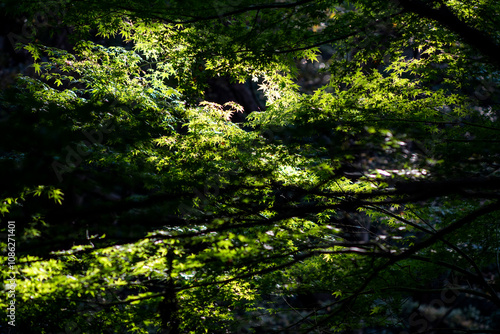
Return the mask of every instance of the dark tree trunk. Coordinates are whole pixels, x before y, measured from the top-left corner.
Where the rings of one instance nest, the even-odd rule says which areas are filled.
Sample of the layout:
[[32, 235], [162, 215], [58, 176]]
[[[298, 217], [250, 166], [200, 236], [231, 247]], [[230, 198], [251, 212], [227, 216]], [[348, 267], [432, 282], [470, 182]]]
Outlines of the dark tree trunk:
[[244, 113], [233, 114], [231, 120], [234, 122], [242, 122], [250, 112], [264, 109], [260, 105], [250, 85], [248, 84], [231, 83], [227, 77], [222, 77], [218, 78], [209, 79], [209, 87], [204, 94], [207, 101], [223, 104], [227, 102], [233, 101], [241, 105], [244, 109]]

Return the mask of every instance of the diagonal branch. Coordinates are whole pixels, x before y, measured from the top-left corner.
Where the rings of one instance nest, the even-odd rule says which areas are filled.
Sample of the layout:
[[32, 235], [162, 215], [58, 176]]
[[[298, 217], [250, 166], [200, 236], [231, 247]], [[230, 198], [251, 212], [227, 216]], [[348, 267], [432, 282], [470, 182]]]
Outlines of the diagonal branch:
[[422, 17], [430, 19], [439, 23], [458, 35], [464, 42], [475, 48], [482, 54], [488, 58], [491, 64], [500, 69], [500, 45], [497, 44], [494, 38], [489, 35], [485, 32], [473, 27], [467, 23], [459, 19], [445, 4], [441, 4], [438, 9], [431, 8], [422, 1], [420, 0], [399, 0], [400, 5], [406, 10]]

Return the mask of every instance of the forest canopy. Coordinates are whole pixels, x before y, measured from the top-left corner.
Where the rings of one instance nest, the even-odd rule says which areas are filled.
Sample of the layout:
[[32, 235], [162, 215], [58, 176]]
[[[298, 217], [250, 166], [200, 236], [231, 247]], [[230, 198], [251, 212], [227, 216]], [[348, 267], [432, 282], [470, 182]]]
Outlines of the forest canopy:
[[29, 55], [31, 65], [0, 91], [0, 170], [3, 174], [0, 190], [1, 306], [6, 312], [0, 321], [0, 332], [44, 333], [498, 333], [500, 329], [500, 144], [498, 120], [500, 113], [500, 2], [492, 0], [363, 0], [353, 1], [313, 0], [114, 1], [20, 1], [3, 0], [0, 7], [14, 22], [3, 40], [11, 55]]

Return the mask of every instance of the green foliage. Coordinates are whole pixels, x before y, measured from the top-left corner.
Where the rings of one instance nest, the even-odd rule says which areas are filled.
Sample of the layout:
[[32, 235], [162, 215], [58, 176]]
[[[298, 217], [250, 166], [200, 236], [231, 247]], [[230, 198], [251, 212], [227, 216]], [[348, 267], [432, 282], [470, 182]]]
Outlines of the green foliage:
[[[472, 313], [442, 294], [450, 290], [465, 299], [473, 297], [499, 314], [498, 278], [499, 217], [498, 132], [500, 65], [469, 36], [473, 31], [494, 50], [500, 48], [497, 2], [433, 1], [262, 1], [178, 1], [156, 2], [108, 0], [64, 3], [56, 24], [72, 28], [72, 47], [67, 50], [47, 46], [42, 37], [22, 46], [33, 57], [34, 76], [19, 76], [16, 84], [1, 93], [1, 107], [9, 116], [1, 121], [0, 169], [9, 176], [0, 192], [1, 233], [8, 233], [6, 221], [15, 221], [17, 324], [22, 332], [157, 333], [340, 332], [362, 327], [415, 331], [414, 314], [434, 309], [428, 300], [440, 300], [447, 311], [437, 324], [467, 331], [466, 323], [445, 318], [450, 312]], [[251, 112], [242, 123], [231, 122], [232, 116], [245, 110], [235, 101], [221, 105], [203, 99], [210, 78], [228, 76], [236, 82], [256, 81], [266, 101], [265, 109]], [[30, 18], [45, 13], [41, 1], [19, 6], [8, 0], [4, 7]], [[319, 81], [304, 85], [301, 64], [317, 63]], [[468, 318], [471, 330], [485, 314]], [[0, 245], [4, 255], [10, 246], [2, 238]], [[483, 330], [499, 330], [492, 320]], [[9, 299], [1, 297], [0, 306], [5, 309]], [[2, 270], [3, 283], [11, 275]]]

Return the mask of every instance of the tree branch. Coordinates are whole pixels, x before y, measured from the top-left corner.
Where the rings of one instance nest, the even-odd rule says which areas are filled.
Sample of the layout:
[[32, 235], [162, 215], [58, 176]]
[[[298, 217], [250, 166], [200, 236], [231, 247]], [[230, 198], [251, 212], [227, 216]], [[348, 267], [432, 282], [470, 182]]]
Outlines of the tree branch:
[[466, 43], [475, 48], [482, 54], [488, 58], [491, 64], [500, 69], [500, 45], [497, 44], [496, 41], [485, 32], [473, 27], [461, 20], [444, 4], [443, 4], [437, 9], [430, 8], [427, 4], [420, 0], [399, 0], [400, 5], [407, 11], [414, 13], [422, 17], [430, 19], [439, 23], [458, 35]]

